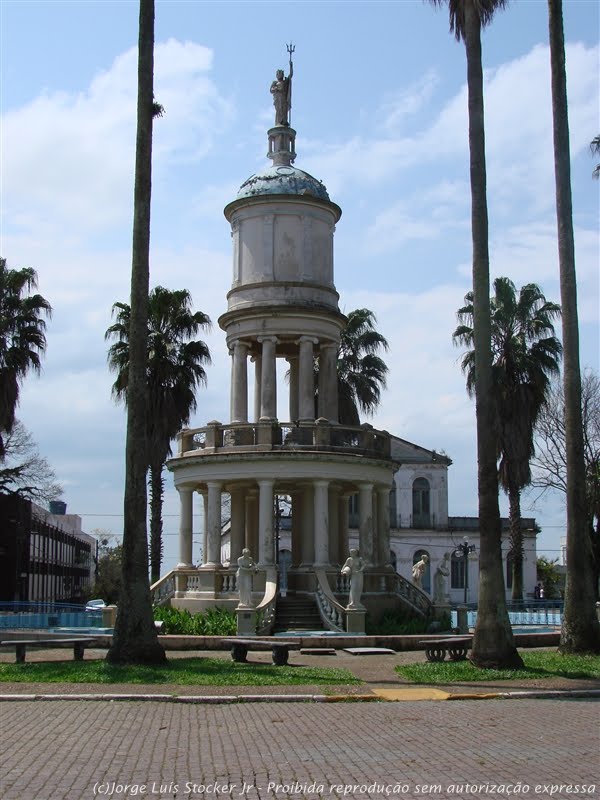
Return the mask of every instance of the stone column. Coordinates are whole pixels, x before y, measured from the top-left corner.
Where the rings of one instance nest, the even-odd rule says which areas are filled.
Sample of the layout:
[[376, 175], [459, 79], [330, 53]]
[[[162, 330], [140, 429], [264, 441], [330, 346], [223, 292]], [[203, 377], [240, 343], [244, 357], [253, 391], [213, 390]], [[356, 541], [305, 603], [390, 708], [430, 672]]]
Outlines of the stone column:
[[329, 562], [329, 500], [328, 493], [329, 481], [323, 480], [318, 480], [314, 482], [314, 532], [315, 566], [326, 566]]
[[203, 499], [203, 523], [202, 546], [202, 558], [201, 563], [202, 565], [206, 564], [208, 556], [208, 495], [207, 491], [201, 491], [200, 493]]
[[302, 508], [303, 506], [302, 523], [301, 556], [301, 566], [306, 567], [313, 565], [315, 556], [314, 535], [314, 497], [312, 485], [307, 485], [304, 489], [303, 493]]
[[190, 487], [177, 487], [180, 499], [180, 517], [179, 540], [179, 559], [178, 568], [189, 568], [193, 567], [192, 552], [193, 510], [193, 489]]
[[347, 558], [349, 553], [349, 544], [348, 540], [349, 524], [349, 494], [342, 492], [339, 496], [338, 504], [339, 506], [339, 532], [338, 541], [339, 545], [338, 554], [339, 563], [343, 564]]
[[235, 566], [239, 557], [241, 556], [245, 538], [245, 504], [244, 487], [239, 486], [235, 486], [230, 488], [231, 506], [230, 539], [230, 565]]
[[261, 392], [262, 370], [262, 358], [260, 354], [256, 354], [253, 359], [255, 366], [254, 402], [254, 421], [258, 423], [261, 413]]
[[205, 562], [206, 566], [221, 566], [221, 560], [220, 556], [221, 548], [221, 482], [217, 481], [207, 481], [208, 493], [208, 557]]
[[377, 517], [378, 531], [378, 554], [377, 561], [378, 565], [383, 567], [390, 566], [390, 515], [389, 511], [390, 493], [389, 487], [383, 486], [377, 486], [378, 513]]
[[232, 351], [232, 367], [230, 397], [231, 402], [230, 415], [230, 422], [248, 422], [248, 395], [247, 364], [248, 344], [237, 340], [233, 345]]
[[339, 490], [335, 487], [329, 487], [329, 560], [331, 564], [339, 564]]
[[291, 498], [292, 524], [291, 538], [292, 566], [297, 567], [301, 563], [302, 551], [302, 533], [303, 527], [302, 523], [303, 517], [303, 493], [300, 489], [290, 492]]
[[314, 420], [314, 414], [315, 410], [314, 401], [314, 345], [318, 341], [311, 337], [302, 336], [298, 341], [299, 343], [299, 420], [310, 421]]
[[373, 507], [373, 485], [370, 483], [361, 483], [359, 486], [359, 553], [363, 559], [366, 565], [370, 566], [374, 563], [373, 542], [373, 519], [372, 515]]
[[263, 337], [258, 340], [262, 345], [261, 393], [260, 418], [269, 420], [277, 418], [277, 396], [276, 373], [276, 345], [277, 341], [276, 337], [269, 336]]
[[319, 357], [319, 381], [318, 404], [318, 416], [326, 418], [331, 422], [338, 422], [338, 393], [337, 370], [337, 344], [324, 342], [326, 343], [321, 343]]
[[257, 559], [258, 555], [258, 499], [256, 489], [252, 489], [246, 492], [245, 499], [245, 546], [250, 549], [252, 557]]
[[295, 356], [291, 356], [286, 359], [289, 365], [289, 420], [293, 422], [299, 419], [299, 359]]
[[259, 492], [259, 530], [258, 561], [261, 566], [272, 566], [274, 563], [274, 546], [273, 517], [274, 509], [273, 500], [274, 496], [273, 494], [274, 480], [258, 480]]

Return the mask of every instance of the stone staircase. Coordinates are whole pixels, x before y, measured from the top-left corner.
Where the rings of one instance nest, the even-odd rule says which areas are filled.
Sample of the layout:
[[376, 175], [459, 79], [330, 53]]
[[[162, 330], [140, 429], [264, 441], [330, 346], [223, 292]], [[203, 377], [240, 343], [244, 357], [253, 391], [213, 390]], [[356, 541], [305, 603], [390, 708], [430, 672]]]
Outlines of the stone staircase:
[[317, 606], [316, 601], [312, 595], [304, 594], [289, 594], [285, 597], [277, 597], [274, 633], [299, 630], [306, 631], [322, 631], [324, 627]]

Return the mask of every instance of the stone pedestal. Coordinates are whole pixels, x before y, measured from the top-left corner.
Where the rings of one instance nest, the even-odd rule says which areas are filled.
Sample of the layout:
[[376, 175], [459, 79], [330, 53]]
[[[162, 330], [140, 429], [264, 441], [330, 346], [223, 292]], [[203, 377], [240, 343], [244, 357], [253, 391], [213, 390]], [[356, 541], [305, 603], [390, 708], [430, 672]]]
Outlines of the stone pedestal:
[[251, 636], [256, 636], [256, 610], [244, 608], [236, 608], [237, 626], [237, 635], [246, 637]]
[[468, 608], [465, 606], [459, 606], [457, 609], [457, 626], [460, 634], [469, 634], [468, 617]]
[[346, 632], [356, 634], [365, 634], [366, 610], [350, 610], [346, 609]]

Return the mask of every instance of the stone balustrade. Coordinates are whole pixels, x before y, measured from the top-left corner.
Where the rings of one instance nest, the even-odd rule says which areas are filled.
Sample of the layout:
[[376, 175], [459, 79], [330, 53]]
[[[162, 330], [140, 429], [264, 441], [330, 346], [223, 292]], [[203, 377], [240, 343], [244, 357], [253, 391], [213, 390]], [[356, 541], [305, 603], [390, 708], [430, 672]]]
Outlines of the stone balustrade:
[[185, 429], [178, 434], [179, 444], [179, 456], [193, 456], [212, 455], [218, 452], [226, 453], [248, 451], [314, 452], [319, 451], [349, 453], [387, 459], [391, 458], [391, 438], [389, 432], [377, 430], [367, 423], [360, 426], [344, 426], [331, 423], [323, 417], [313, 422], [280, 422], [276, 420], [223, 424], [214, 420], [203, 428]]

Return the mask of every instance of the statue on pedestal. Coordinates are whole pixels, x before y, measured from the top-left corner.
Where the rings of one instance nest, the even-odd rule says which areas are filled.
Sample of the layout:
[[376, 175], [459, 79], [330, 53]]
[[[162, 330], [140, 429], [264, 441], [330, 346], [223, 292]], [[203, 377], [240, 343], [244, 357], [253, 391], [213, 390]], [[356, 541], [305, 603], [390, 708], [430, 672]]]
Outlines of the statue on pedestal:
[[276, 79], [271, 83], [270, 91], [273, 96], [273, 101], [275, 108], [275, 126], [289, 126], [289, 113], [291, 110], [291, 99], [293, 68], [293, 64], [291, 56], [296, 48], [291, 44], [287, 46], [287, 51], [290, 55], [289, 66], [289, 73], [288, 78], [284, 77], [284, 71], [280, 69], [276, 73]]
[[349, 557], [344, 564], [340, 573], [350, 577], [350, 587], [349, 594], [348, 609], [363, 609], [364, 607], [360, 601], [363, 589], [364, 574], [363, 576], [364, 566], [363, 559], [358, 555], [358, 550], [353, 548], [350, 551]]
[[424, 554], [420, 561], [416, 562], [413, 566], [412, 571], [412, 581], [414, 585], [421, 588], [422, 584], [422, 579], [425, 572], [427, 568], [429, 562], [429, 558], [427, 554]]
[[253, 575], [257, 573], [258, 569], [256, 564], [251, 556], [248, 548], [242, 549], [242, 555], [238, 560], [238, 569], [236, 573], [238, 590], [240, 599], [238, 607], [245, 607], [252, 608], [252, 581]]
[[443, 602], [447, 599], [446, 584], [446, 579], [450, 573], [449, 563], [450, 553], [446, 552], [442, 560], [437, 567], [434, 577], [434, 602]]

